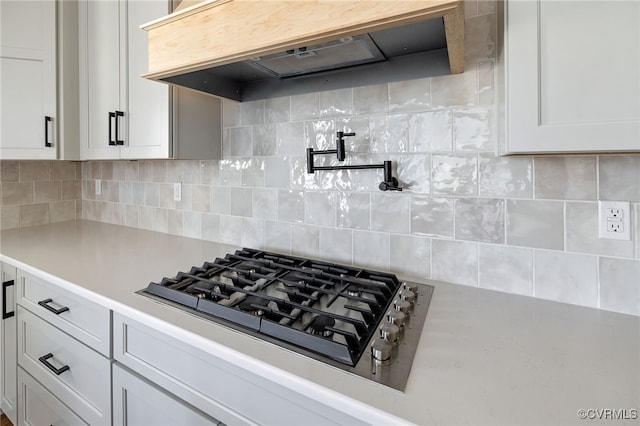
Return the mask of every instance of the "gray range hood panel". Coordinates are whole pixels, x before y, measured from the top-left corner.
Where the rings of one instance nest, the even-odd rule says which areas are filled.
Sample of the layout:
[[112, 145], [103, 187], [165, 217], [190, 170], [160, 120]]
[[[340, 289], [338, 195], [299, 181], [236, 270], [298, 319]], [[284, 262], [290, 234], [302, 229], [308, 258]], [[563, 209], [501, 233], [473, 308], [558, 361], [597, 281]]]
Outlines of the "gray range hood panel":
[[376, 62], [288, 77], [283, 78], [275, 77], [267, 71], [259, 69], [249, 61], [240, 62], [166, 78], [166, 82], [188, 87], [238, 101], [246, 101], [368, 85], [450, 74], [443, 19], [439, 18], [371, 33], [369, 35], [386, 59]]

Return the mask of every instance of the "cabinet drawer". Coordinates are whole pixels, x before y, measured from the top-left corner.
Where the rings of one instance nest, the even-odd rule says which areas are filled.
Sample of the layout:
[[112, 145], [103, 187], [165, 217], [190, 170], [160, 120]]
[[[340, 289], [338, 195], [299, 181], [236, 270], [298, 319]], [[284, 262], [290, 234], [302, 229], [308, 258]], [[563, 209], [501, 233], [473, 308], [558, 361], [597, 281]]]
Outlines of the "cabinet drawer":
[[111, 424], [110, 361], [99, 354], [22, 307], [18, 305], [18, 364], [71, 409], [90, 424]]
[[118, 361], [180, 398], [227, 424], [323, 425], [328, 424], [341, 424], [358, 425], [364, 422], [321, 402], [300, 394], [273, 381], [264, 378], [219, 358], [212, 354], [196, 348], [138, 322], [114, 313], [114, 358]]
[[88, 425], [84, 421], [63, 404], [51, 393], [21, 368], [18, 368], [19, 410], [20, 425], [31, 425], [35, 426], [46, 425]]
[[146, 381], [135, 374], [126, 370], [115, 363], [113, 369], [113, 425], [148, 425], [215, 426], [221, 424], [216, 420], [211, 418], [180, 401], [154, 385]]
[[110, 356], [110, 336], [111, 314], [109, 309], [97, 304], [23, 271], [19, 271], [18, 276], [19, 287], [18, 292], [18, 303], [79, 340], [108, 357]]

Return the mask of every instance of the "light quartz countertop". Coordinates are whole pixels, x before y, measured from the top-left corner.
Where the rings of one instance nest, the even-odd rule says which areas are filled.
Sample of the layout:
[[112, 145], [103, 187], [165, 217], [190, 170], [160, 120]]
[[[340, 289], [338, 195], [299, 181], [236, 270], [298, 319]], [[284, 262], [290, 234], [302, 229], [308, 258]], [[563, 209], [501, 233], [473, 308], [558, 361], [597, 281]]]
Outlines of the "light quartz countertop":
[[[149, 283], [232, 251], [238, 247], [89, 221], [72, 221], [55, 224], [4, 231], [0, 235], [0, 259], [167, 333], [310, 397], [324, 400], [337, 408], [366, 421], [381, 424], [413, 423], [422, 425], [465, 424], [516, 425], [602, 424], [603, 420], [581, 420], [577, 410], [627, 410], [616, 413], [633, 418], [634, 409], [640, 416], [640, 318], [631, 316], [469, 287], [431, 282], [435, 289], [406, 390], [402, 393], [346, 373], [335, 368], [156, 302], [134, 293]], [[640, 419], [628, 418], [611, 424], [640, 424]]]

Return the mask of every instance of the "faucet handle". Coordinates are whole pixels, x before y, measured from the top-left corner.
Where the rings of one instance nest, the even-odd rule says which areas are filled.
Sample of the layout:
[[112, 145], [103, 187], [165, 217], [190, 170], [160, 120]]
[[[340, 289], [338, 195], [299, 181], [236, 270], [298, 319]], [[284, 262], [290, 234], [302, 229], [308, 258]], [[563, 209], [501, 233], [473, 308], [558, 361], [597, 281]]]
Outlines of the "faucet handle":
[[345, 146], [344, 137], [356, 136], [355, 132], [350, 133], [346, 133], [342, 131], [338, 131], [337, 133], [336, 148], [336, 152], [338, 161], [342, 162], [345, 158]]

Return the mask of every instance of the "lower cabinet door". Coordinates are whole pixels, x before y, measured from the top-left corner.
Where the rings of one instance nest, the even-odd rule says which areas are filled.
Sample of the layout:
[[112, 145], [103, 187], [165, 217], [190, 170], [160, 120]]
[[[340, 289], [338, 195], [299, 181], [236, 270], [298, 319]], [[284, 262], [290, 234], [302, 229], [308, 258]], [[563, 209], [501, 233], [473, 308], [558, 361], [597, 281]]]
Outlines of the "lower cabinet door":
[[145, 380], [134, 373], [128, 371], [114, 363], [113, 368], [113, 425], [138, 425], [142, 426], [151, 425], [159, 426], [164, 425], [198, 426], [211, 425], [220, 425], [218, 421], [198, 411], [182, 402], [171, 395]]
[[84, 421], [63, 404], [43, 386], [21, 368], [18, 368], [18, 389], [19, 394], [18, 403], [18, 425], [31, 425], [35, 426], [48, 425], [56, 426], [61, 425], [88, 425]]
[[16, 396], [17, 390], [17, 342], [16, 309], [16, 284], [17, 272], [16, 268], [1, 262], [0, 267], [1, 271], [2, 289], [0, 293], [0, 303], [2, 307], [2, 314], [0, 321], [0, 407], [15, 426], [17, 420], [17, 400]]

